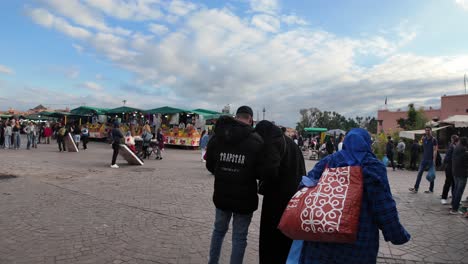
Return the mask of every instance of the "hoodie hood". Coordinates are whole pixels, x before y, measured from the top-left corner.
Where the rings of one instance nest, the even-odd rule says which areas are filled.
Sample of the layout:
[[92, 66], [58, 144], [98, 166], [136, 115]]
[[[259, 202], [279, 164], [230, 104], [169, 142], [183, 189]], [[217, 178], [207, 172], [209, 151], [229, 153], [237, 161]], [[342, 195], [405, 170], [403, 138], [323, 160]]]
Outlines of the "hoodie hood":
[[216, 123], [216, 126], [214, 131], [216, 136], [221, 140], [230, 143], [236, 143], [245, 139], [247, 139], [250, 134], [253, 133], [253, 128], [249, 125], [241, 122], [229, 116], [221, 116]]

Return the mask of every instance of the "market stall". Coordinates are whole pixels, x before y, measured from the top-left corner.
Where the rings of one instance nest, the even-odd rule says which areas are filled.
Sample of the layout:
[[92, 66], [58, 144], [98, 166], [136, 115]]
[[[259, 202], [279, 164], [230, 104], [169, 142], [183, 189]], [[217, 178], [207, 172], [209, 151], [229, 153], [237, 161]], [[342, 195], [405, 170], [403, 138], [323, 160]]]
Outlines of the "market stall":
[[107, 112], [110, 109], [93, 107], [83, 106], [79, 107], [71, 110], [70, 113], [76, 115], [81, 116], [79, 122], [80, 124], [85, 123], [87, 124], [89, 132], [89, 137], [91, 138], [102, 139], [107, 137], [107, 129], [106, 125], [107, 121]]
[[196, 113], [192, 110], [188, 110], [166, 106], [145, 111], [145, 114], [151, 115], [152, 124], [156, 129], [160, 128], [165, 138], [165, 144], [170, 145], [198, 147], [200, 138], [199, 127], [204, 126], [204, 121], [201, 125], [201, 113]]

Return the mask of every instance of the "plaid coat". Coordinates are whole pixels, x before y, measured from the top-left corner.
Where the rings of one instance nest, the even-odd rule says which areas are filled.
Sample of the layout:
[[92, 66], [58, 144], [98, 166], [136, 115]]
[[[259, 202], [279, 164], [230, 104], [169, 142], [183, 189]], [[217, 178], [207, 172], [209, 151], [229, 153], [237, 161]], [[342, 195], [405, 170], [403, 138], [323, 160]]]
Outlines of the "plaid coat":
[[[400, 223], [395, 201], [393, 200], [387, 177], [387, 171], [383, 164], [370, 152], [361, 153], [358, 164], [349, 164], [357, 162], [352, 162], [340, 151], [323, 158], [307, 175], [312, 181], [318, 181], [327, 164], [329, 168], [341, 167], [351, 165], [361, 165], [363, 172], [364, 188], [357, 241], [353, 244], [327, 243], [304, 241], [299, 258], [299, 263], [376, 263], [379, 246], [379, 230], [382, 231], [385, 241], [389, 241], [397, 245], [403, 244], [410, 240], [410, 236]], [[346, 149], [346, 141], [344, 144]]]

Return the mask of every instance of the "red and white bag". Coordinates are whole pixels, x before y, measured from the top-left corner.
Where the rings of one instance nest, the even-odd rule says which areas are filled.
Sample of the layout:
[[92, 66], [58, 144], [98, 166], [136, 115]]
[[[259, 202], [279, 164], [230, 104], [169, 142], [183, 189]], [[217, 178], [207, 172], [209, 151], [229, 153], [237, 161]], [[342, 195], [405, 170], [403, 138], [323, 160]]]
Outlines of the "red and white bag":
[[356, 241], [359, 225], [359, 220], [363, 190], [362, 170], [360, 166], [346, 166], [348, 167], [328, 168], [325, 169], [317, 185], [309, 188], [305, 187], [298, 191], [291, 199], [283, 214], [278, 227], [285, 235], [294, 240], [302, 240], [322, 242], [349, 243], [353, 243]]

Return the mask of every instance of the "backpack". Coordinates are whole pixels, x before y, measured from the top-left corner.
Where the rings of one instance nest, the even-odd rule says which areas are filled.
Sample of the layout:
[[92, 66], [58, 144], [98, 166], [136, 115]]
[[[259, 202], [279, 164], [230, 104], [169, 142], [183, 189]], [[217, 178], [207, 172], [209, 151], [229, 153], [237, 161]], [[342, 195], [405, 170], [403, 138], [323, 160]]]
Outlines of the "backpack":
[[58, 133], [60, 136], [64, 136], [66, 132], [66, 129], [63, 127], [59, 129]]

